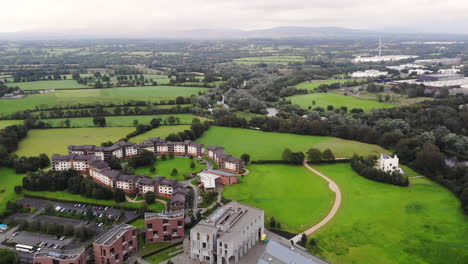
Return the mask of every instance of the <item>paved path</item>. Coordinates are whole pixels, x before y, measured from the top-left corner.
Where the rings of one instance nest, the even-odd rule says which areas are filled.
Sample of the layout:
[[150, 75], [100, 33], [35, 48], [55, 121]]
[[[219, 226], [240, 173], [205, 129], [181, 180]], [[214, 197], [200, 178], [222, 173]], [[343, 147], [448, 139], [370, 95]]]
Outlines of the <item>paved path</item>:
[[342, 198], [341, 191], [336, 183], [326, 176], [320, 172], [311, 167], [307, 162], [308, 161], [304, 161], [303, 165], [309, 170], [318, 175], [328, 182], [329, 183], [329, 187], [335, 194], [335, 200], [331, 210], [330, 211], [326, 217], [322, 219], [319, 223], [315, 225], [303, 232], [303, 233], [299, 234], [291, 239], [293, 241], [296, 243], [300, 241], [302, 236], [302, 234], [309, 235], [328, 223], [335, 215], [340, 207]]
[[426, 176], [412, 176], [414, 177], [410, 177], [409, 179], [423, 178]]

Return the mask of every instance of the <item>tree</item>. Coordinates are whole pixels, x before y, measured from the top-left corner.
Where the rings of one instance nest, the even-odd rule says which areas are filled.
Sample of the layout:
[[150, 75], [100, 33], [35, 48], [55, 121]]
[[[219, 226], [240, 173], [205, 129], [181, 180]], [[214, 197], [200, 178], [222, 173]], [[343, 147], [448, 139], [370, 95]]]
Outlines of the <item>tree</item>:
[[119, 203], [124, 202], [126, 200], [124, 191], [122, 189], [118, 188], [117, 187], [114, 191], [114, 200]]
[[163, 119], [157, 118], [153, 118], [150, 122], [150, 126], [153, 128], [155, 128], [159, 127], [162, 120]]
[[122, 168], [120, 161], [118, 158], [112, 155], [111, 155], [105, 159], [109, 166], [112, 170], [121, 170]]
[[171, 176], [176, 176], [178, 174], [178, 170], [176, 168], [172, 168], [174, 169], [171, 171]]
[[134, 127], [138, 126], [139, 122], [139, 121], [135, 119], [134, 121], [133, 119], [133, 126], [136, 126]]
[[15, 251], [8, 249], [5, 248], [1, 248], [0, 251], [0, 264], [18, 264], [20, 263], [20, 259]]
[[272, 228], [276, 228], [276, 219], [273, 217], [271, 217], [270, 220], [270, 227]]
[[319, 150], [315, 148], [312, 148], [307, 151], [308, 156], [308, 161], [311, 162], [319, 162], [321, 161], [323, 156], [320, 150]]
[[170, 134], [166, 137], [167, 142], [168, 141], [170, 141], [177, 142], [182, 141], [181, 137], [178, 134], [172, 133]]
[[248, 162], [249, 164], [250, 159], [250, 155], [245, 153], [246, 154], [241, 155], [241, 158], [247, 166]]
[[100, 127], [105, 127], [106, 125], [106, 121], [105, 117], [98, 116], [93, 118], [93, 124]]
[[14, 187], [14, 191], [17, 195], [18, 194], [22, 193], [22, 187], [18, 185]]
[[154, 192], [147, 192], [145, 195], [145, 200], [147, 204], [153, 204], [155, 203], [156, 195]]
[[69, 224], [67, 224], [64, 228], [64, 235], [69, 236], [73, 235], [74, 231], [74, 229], [73, 225]]
[[300, 245], [301, 245], [305, 247], [305, 246], [307, 242], [307, 237], [303, 232], [301, 236]]
[[171, 151], [171, 153], [169, 153], [169, 159], [174, 159], [174, 155]]
[[167, 159], [167, 155], [166, 154], [162, 154], [161, 156], [161, 160], [164, 161]]
[[195, 164], [192, 159], [190, 166], [191, 169], [194, 169], [196, 165]]
[[69, 119], [66, 119], [64, 122], [64, 124], [67, 128], [71, 126], [71, 123]]
[[289, 161], [292, 154], [292, 151], [288, 148], [287, 148], [283, 151], [282, 155], [282, 159], [286, 161]]
[[326, 149], [323, 153], [322, 156], [323, 160], [329, 160], [327, 161], [335, 160], [335, 157], [333, 153], [330, 149]]

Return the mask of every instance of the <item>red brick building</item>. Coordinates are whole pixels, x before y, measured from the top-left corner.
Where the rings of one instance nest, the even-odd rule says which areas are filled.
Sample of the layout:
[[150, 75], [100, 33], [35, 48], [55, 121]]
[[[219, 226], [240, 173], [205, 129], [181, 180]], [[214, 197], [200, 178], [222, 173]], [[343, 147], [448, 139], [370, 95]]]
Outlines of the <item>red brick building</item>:
[[179, 210], [181, 211], [177, 211], [166, 213], [145, 213], [145, 226], [146, 242], [149, 243], [169, 241], [176, 239], [183, 239], [185, 234], [185, 219], [184, 210]]
[[86, 264], [86, 253], [84, 248], [80, 248], [68, 250], [58, 251], [60, 250], [52, 250], [44, 248], [39, 252], [36, 253], [33, 258], [33, 264]]
[[130, 225], [125, 224], [121, 224], [116, 226], [111, 229], [106, 233], [95, 241], [93, 245], [95, 264], [111, 264], [122, 263], [126, 261], [133, 252], [136, 252], [138, 247], [137, 242], [137, 232], [136, 228]]

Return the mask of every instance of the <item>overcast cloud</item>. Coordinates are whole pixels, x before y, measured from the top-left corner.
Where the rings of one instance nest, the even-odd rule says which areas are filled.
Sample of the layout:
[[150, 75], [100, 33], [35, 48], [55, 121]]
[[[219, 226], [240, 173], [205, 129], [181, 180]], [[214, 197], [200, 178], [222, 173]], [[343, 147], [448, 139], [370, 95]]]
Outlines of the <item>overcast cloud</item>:
[[4, 0], [0, 17], [0, 32], [18, 32], [23, 31], [95, 33], [132, 33], [137, 34], [177, 30], [230, 28], [247, 30], [268, 28], [279, 26], [301, 26], [316, 27], [331, 26], [361, 29], [405, 29], [413, 31], [429, 32], [468, 33], [468, 0], [270, 0], [118, 0]]

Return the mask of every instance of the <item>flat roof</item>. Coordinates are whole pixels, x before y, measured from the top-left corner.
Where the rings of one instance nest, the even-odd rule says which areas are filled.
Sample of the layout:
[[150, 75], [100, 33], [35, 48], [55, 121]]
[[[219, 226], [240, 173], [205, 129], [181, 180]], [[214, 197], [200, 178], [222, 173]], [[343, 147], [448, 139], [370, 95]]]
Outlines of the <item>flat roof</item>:
[[127, 224], [121, 224], [119, 225], [114, 227], [107, 232], [95, 241], [94, 244], [103, 245], [110, 245], [114, 242], [129, 230], [135, 229], [135, 227]]

